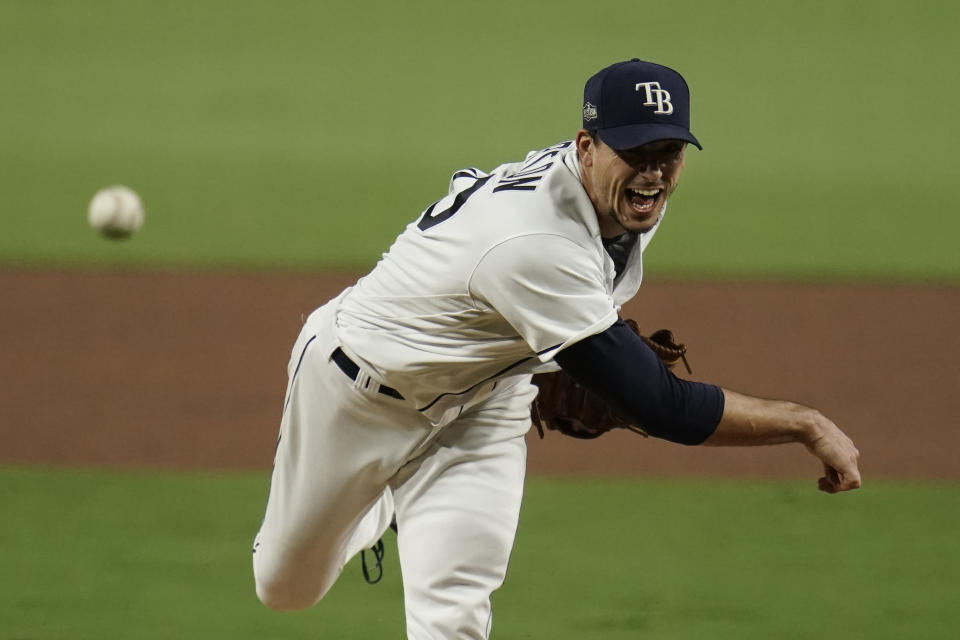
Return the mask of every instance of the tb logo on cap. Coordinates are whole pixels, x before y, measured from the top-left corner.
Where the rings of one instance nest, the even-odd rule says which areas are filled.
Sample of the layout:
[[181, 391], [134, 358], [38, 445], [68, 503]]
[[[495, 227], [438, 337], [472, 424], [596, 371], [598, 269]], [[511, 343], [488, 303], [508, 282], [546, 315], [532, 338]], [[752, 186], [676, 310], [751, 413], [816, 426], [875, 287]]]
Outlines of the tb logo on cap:
[[665, 115], [669, 115], [673, 113], [673, 106], [671, 102], [670, 94], [667, 90], [661, 89], [659, 82], [654, 82], [637, 83], [634, 91], [639, 92], [642, 86], [645, 90], [645, 94], [646, 100], [643, 106], [656, 106], [657, 108], [653, 114]]

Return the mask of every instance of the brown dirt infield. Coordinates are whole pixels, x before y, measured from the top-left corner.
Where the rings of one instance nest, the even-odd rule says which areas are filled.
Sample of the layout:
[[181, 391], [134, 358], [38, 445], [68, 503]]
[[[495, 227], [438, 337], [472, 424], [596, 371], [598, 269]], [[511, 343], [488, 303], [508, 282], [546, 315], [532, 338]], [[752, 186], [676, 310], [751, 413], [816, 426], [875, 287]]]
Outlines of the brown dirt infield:
[[[99, 466], [229, 469], [269, 467], [280, 413], [288, 352], [304, 315], [354, 280], [354, 275], [149, 272], [79, 272], [6, 269], [0, 273], [0, 463]], [[864, 477], [959, 478], [960, 416], [960, 288], [947, 286], [808, 285], [650, 282], [623, 312], [647, 329], [671, 327], [688, 346], [695, 377], [764, 397], [783, 397], [818, 407], [850, 433], [862, 451]], [[530, 472], [540, 474], [730, 475], [748, 477], [816, 477], [816, 464], [798, 445], [752, 449], [687, 448], [620, 432], [586, 443], [550, 434], [542, 442], [530, 434]]]

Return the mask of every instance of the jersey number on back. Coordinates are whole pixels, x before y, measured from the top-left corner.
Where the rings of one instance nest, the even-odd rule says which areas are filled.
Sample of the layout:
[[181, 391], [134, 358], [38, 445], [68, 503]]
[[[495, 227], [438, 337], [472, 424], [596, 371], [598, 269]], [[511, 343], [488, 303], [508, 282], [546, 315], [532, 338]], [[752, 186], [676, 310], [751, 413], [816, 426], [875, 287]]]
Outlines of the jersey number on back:
[[[531, 155], [517, 171], [501, 176], [493, 190], [494, 193], [505, 191], [530, 191], [535, 190], [540, 181], [553, 164], [555, 157], [571, 143], [565, 142], [548, 148]], [[416, 226], [423, 232], [453, 216], [466, 202], [468, 198], [481, 188], [494, 176], [487, 175], [477, 179], [471, 186], [455, 194], [451, 194], [430, 206], [423, 214]], [[434, 214], [435, 208], [449, 200], [452, 195], [453, 201], [447, 208]], [[470, 172], [464, 172], [467, 176]]]
[[482, 187], [489, 180], [494, 176], [489, 175], [480, 178], [472, 185], [468, 188], [456, 193], [450, 206], [446, 209], [435, 214], [434, 211], [438, 205], [444, 202], [446, 198], [435, 203], [426, 210], [417, 225], [421, 231], [425, 231], [438, 224], [452, 217], [465, 203], [470, 196]]

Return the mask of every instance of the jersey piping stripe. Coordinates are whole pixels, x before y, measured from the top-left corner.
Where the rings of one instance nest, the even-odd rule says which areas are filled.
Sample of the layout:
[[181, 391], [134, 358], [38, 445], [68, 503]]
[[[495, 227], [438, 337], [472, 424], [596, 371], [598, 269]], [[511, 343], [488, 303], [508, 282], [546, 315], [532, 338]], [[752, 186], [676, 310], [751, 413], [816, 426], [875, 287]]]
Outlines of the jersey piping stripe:
[[530, 360], [529, 357], [520, 360], [493, 374], [473, 385], [467, 389], [458, 393], [443, 393], [439, 395], [427, 405], [416, 410], [422, 412], [428, 410], [438, 401], [445, 396], [458, 395], [465, 393], [485, 383]]
[[558, 343], [558, 344], [537, 352], [538, 356], [560, 347], [563, 343]]
[[314, 335], [307, 342], [304, 346], [293, 374], [290, 379], [289, 390], [287, 397], [284, 403], [284, 407], [283, 412], [285, 413], [293, 392], [293, 385], [305, 355], [307, 349], [310, 345], [318, 336]]

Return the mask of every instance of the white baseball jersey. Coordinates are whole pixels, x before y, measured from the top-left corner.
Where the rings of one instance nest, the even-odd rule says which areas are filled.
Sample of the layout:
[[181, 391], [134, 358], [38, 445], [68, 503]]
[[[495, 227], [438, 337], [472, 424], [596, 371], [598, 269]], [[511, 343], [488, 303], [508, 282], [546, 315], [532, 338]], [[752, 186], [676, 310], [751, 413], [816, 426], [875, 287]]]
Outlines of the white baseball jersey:
[[616, 321], [620, 306], [636, 294], [642, 278], [642, 254], [657, 228], [647, 231], [635, 245], [621, 274], [616, 275], [613, 261], [603, 247], [596, 212], [581, 183], [579, 161], [573, 141], [529, 153], [523, 162], [501, 165], [488, 174], [475, 169], [458, 170], [452, 178], [448, 195], [427, 209], [419, 219], [409, 225], [375, 267], [341, 298], [337, 319], [337, 334], [343, 349], [377, 381], [395, 388], [436, 423], [451, 419], [448, 409], [465, 403], [488, 384], [506, 376], [556, 368], [551, 359], [561, 348], [604, 330]]

